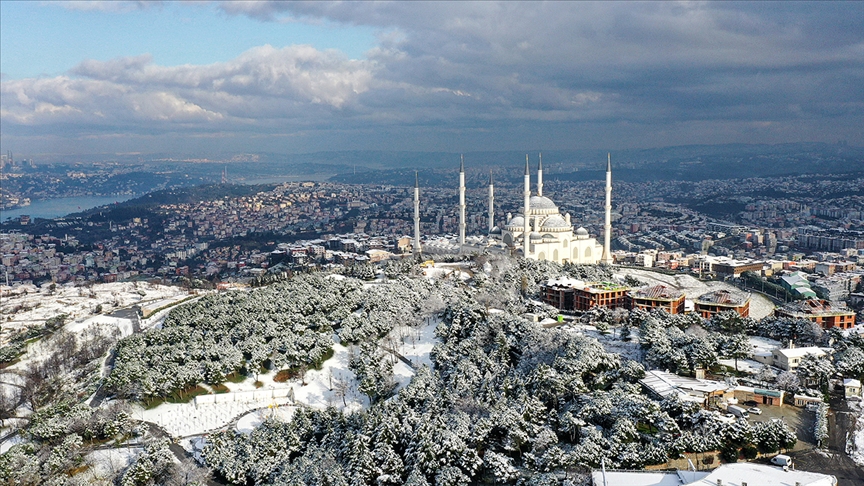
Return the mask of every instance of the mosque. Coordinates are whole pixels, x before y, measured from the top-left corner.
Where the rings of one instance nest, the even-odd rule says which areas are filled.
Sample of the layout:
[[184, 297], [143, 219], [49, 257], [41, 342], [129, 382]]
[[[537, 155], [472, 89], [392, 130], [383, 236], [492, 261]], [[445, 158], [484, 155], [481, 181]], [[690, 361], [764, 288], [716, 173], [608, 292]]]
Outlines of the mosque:
[[[506, 223], [501, 227], [494, 224], [494, 186], [490, 175], [488, 199], [489, 205], [488, 222], [489, 226], [488, 235], [465, 239], [466, 217], [464, 158], [460, 164], [459, 181], [459, 232], [457, 244], [437, 242], [427, 242], [429, 252], [442, 253], [506, 253], [532, 259], [566, 263], [585, 264], [612, 263], [610, 247], [611, 227], [611, 157], [607, 155], [604, 244], [600, 245], [582, 226], [574, 231], [569, 213], [562, 216], [554, 202], [543, 195], [543, 172], [541, 155], [538, 166], [536, 195], [531, 195], [531, 188], [528, 156], [526, 155], [522, 212], [514, 215], [508, 213]], [[414, 254], [420, 254], [419, 185], [415, 180], [414, 205]]]

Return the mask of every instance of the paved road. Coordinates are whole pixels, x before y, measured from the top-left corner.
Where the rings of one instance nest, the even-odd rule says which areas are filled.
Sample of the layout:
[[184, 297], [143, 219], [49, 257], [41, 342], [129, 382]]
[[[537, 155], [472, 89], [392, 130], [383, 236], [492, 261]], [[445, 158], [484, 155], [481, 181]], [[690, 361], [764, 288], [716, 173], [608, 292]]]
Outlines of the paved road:
[[141, 331], [139, 317], [138, 313], [137, 306], [130, 307], [121, 309], [115, 311], [108, 316], [112, 317], [132, 320], [133, 333], [140, 333]]
[[[210, 473], [210, 469], [199, 465], [194, 459], [192, 455], [187, 452], [182, 446], [172, 441], [170, 435], [164, 430], [156, 424], [149, 422], [145, 422], [148, 426], [149, 432], [153, 437], [166, 438], [170, 441], [169, 445], [169, 449], [175, 456], [181, 462], [187, 459], [191, 458], [194, 465], [207, 472]], [[221, 486], [229, 484], [213, 477], [209, 477], [206, 484], [209, 486]]]
[[864, 484], [864, 468], [857, 465], [845, 452], [847, 436], [854, 430], [857, 417], [856, 413], [848, 409], [843, 399], [831, 398], [831, 413], [829, 413], [829, 442], [827, 451], [810, 450], [793, 452], [789, 454], [794, 458], [797, 469], [834, 475], [838, 480], [838, 486], [859, 486]]

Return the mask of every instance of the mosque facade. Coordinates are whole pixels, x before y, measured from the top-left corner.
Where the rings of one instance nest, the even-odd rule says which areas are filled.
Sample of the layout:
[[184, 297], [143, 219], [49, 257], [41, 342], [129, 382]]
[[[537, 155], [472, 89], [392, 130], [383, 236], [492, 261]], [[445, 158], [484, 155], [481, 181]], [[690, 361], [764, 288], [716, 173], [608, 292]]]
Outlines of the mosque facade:
[[[611, 160], [607, 160], [606, 183], [606, 211], [604, 231], [604, 245], [602, 245], [581, 226], [574, 230], [569, 212], [562, 215], [556, 204], [543, 194], [543, 180], [542, 155], [538, 167], [536, 193], [532, 195], [528, 159], [526, 155], [522, 212], [515, 214], [508, 213], [506, 222], [500, 227], [494, 224], [494, 187], [490, 175], [489, 190], [489, 230], [487, 235], [465, 238], [465, 211], [464, 160], [460, 167], [459, 208], [459, 230], [458, 241], [452, 245], [436, 243], [436, 252], [482, 253], [506, 253], [536, 260], [552, 261], [559, 263], [589, 264], [612, 263], [609, 246], [611, 230]], [[419, 194], [415, 182], [415, 242], [419, 241]], [[415, 244], [415, 251], [419, 251], [419, 246]]]

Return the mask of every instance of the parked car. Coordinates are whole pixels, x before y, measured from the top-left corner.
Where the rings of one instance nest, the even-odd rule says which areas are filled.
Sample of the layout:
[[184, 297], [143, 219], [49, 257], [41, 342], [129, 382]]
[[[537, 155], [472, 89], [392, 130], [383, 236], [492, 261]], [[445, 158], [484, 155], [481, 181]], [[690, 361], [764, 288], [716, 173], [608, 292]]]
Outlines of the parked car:
[[751, 407], [747, 409], [747, 411], [748, 413], [757, 415], [761, 415], [762, 413], [761, 409], [760, 409], [757, 407]]
[[771, 458], [771, 463], [779, 466], [788, 467], [792, 467], [792, 458], [787, 455], [779, 454]]
[[754, 407], [758, 405], [758, 402], [757, 402], [753, 400], [748, 400], [743, 403], [743, 405], [750, 407]]

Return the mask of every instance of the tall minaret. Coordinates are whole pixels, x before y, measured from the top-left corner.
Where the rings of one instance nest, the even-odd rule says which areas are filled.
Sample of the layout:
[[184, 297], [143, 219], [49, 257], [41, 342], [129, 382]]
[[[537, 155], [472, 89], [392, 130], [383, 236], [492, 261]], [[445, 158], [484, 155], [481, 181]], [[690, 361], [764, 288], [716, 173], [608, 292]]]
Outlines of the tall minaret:
[[542, 153], [540, 153], [539, 156], [538, 172], [537, 179], [537, 185], [538, 189], [536, 194], [541, 197], [543, 196], [543, 176], [542, 157]]
[[613, 261], [611, 254], [611, 207], [612, 175], [611, 174], [611, 154], [607, 154], [606, 184], [605, 191], [605, 213], [604, 236], [604, 245], [601, 263], [611, 265]]
[[489, 205], [488, 210], [488, 224], [489, 232], [491, 233], [494, 227], [494, 194], [493, 177], [491, 169], [490, 174], [488, 196], [488, 201]]
[[530, 247], [530, 234], [531, 234], [529, 222], [530, 198], [530, 176], [528, 156], [526, 153], [526, 162], [524, 178], [524, 211], [523, 215], [524, 217], [523, 240], [523, 257], [528, 258]]
[[459, 239], [460, 253], [465, 243], [466, 221], [465, 183], [464, 162], [464, 156], [460, 156], [461, 164], [460, 162], [459, 185]]
[[421, 254], [420, 237], [420, 230], [419, 187], [419, 175], [415, 170], [414, 202], [414, 236], [413, 251], [415, 256]]

